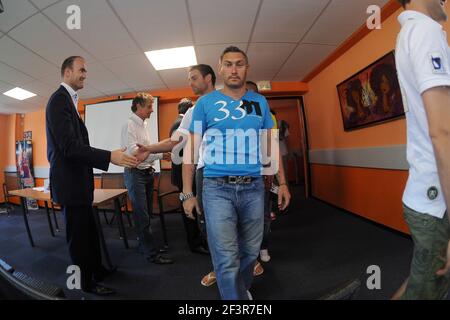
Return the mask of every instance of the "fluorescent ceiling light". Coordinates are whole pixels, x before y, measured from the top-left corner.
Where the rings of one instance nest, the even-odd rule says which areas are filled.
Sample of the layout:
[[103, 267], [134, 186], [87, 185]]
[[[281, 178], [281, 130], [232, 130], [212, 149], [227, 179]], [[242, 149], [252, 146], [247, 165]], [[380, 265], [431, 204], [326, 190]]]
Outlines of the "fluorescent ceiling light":
[[37, 95], [26, 90], [17, 87], [4, 93], [3, 94], [12, 98], [19, 100], [24, 100], [35, 96]]
[[191, 66], [197, 64], [197, 61], [193, 45], [188, 47], [184, 47], [151, 51], [145, 53], [147, 57], [153, 66], [157, 71], [171, 69], [182, 68]]

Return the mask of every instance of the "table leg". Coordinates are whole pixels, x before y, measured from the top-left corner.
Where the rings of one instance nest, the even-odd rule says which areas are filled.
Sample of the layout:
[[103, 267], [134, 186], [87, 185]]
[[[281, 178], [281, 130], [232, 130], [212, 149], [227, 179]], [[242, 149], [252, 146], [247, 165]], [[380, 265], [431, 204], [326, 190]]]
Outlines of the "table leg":
[[100, 221], [99, 217], [99, 213], [96, 207], [93, 208], [94, 220], [95, 222], [97, 227], [97, 231], [99, 235], [100, 243], [107, 265], [110, 269], [112, 271], [115, 267], [112, 265], [107, 247], [105, 241], [102, 227]]
[[48, 202], [47, 201], [43, 201], [45, 202], [46, 213], [49, 227], [51, 235], [53, 236], [51, 237], [55, 237], [55, 236], [51, 220], [50, 213], [48, 205]]
[[123, 237], [124, 244], [126, 249], [130, 249], [129, 248], [127, 237], [126, 235], [122, 217], [122, 212], [121, 214], [119, 199], [117, 198], [114, 199], [115, 209], [115, 215], [116, 215], [118, 219], [119, 229], [120, 232]]
[[57, 220], [56, 216], [53, 201], [52, 203], [52, 210], [55, 226], [56, 228], [56, 232], [60, 232], [59, 226]]
[[26, 198], [21, 197], [20, 196], [23, 213], [24, 220], [28, 236], [31, 246], [33, 247], [35, 246], [34, 243], [31, 233], [28, 221], [27, 214], [27, 205]]

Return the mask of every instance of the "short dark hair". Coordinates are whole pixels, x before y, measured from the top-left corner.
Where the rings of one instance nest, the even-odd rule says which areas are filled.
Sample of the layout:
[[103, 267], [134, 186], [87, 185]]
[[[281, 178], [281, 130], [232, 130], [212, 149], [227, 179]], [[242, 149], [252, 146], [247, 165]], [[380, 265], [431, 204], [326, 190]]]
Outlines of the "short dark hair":
[[398, 1], [402, 6], [404, 9], [406, 6], [406, 4], [410, 3], [411, 0], [398, 0]]
[[137, 110], [137, 106], [138, 104], [142, 106], [144, 106], [145, 102], [151, 100], [149, 101], [153, 101], [153, 97], [149, 94], [145, 93], [138, 93], [134, 99], [133, 98], [131, 109], [134, 114]]
[[73, 68], [73, 64], [76, 59], [84, 59], [83, 57], [79, 56], [71, 56], [67, 58], [66, 58], [63, 63], [61, 67], [61, 77], [64, 77], [65, 70], [69, 68], [71, 69]]
[[241, 53], [245, 58], [247, 65], [248, 63], [248, 58], [245, 52], [238, 48], [239, 47], [234, 46], [230, 46], [225, 49], [220, 57], [220, 62], [222, 62], [224, 55], [231, 52], [236, 53]]
[[216, 76], [211, 66], [204, 64], [196, 64], [198, 65], [191, 66], [189, 69], [189, 71], [195, 70], [199, 71], [202, 75], [203, 78], [210, 74], [211, 76], [212, 85], [215, 86], [216, 80]]
[[251, 85], [255, 87], [256, 89], [256, 91], [254, 92], [259, 93], [259, 91], [258, 87], [256, 83], [252, 81], [246, 81], [246, 85]]
[[185, 114], [189, 108], [191, 108], [193, 106], [193, 102], [188, 98], [184, 98], [179, 102], [178, 106], [178, 110], [179, 114]]

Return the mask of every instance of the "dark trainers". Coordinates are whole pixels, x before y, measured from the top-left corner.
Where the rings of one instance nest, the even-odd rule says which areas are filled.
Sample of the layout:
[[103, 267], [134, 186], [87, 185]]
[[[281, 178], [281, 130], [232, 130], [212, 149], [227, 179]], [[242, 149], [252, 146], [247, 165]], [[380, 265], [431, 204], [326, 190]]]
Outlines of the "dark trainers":
[[165, 264], [173, 264], [173, 260], [169, 258], [162, 255], [162, 254], [158, 254], [153, 257], [151, 257], [147, 258], [147, 261], [153, 263], [162, 265]]

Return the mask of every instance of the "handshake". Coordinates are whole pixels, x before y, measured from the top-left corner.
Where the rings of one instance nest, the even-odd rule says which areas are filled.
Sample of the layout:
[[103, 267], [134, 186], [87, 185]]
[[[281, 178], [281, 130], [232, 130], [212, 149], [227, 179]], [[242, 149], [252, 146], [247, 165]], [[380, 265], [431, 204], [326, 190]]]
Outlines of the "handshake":
[[[112, 151], [111, 152], [111, 157], [110, 162], [118, 166], [129, 168], [134, 168], [147, 158], [151, 152], [144, 146], [137, 143], [137, 149], [132, 156], [126, 153], [126, 147]], [[171, 158], [170, 153], [163, 153], [163, 159], [170, 162]]]

